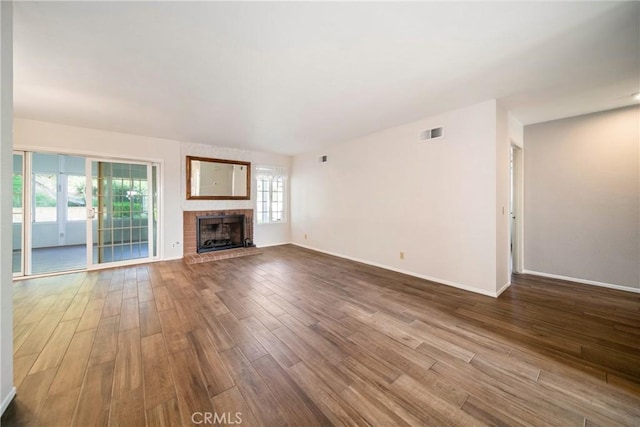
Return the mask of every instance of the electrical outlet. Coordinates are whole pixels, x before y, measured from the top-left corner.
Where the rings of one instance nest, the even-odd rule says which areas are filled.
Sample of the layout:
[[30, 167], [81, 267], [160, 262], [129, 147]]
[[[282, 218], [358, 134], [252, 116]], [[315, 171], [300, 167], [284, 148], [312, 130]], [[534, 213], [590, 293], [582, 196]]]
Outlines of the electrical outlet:
[[402, 250], [400, 253], [400, 259], [403, 260], [405, 259], [405, 254]]

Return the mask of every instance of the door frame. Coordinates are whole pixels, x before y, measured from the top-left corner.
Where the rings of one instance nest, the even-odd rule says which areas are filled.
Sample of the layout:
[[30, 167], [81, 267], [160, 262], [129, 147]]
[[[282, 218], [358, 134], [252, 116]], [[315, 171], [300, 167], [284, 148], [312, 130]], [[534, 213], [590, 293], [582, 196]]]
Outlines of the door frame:
[[524, 148], [512, 142], [511, 145], [511, 154], [512, 168], [510, 172], [510, 184], [511, 188], [510, 195], [510, 204], [513, 208], [513, 212], [510, 212], [510, 242], [512, 246], [512, 263], [511, 267], [512, 273], [521, 274], [524, 270], [524, 164], [523, 160], [524, 152]]
[[[22, 156], [22, 212], [21, 237], [21, 244], [20, 271], [12, 273], [14, 279], [25, 276], [30, 269], [30, 252], [27, 256], [27, 249], [30, 251], [31, 243], [26, 237], [31, 235], [27, 231], [27, 221], [31, 219], [30, 204], [28, 210], [26, 206], [27, 194], [27, 189], [29, 189], [29, 197], [31, 193], [31, 177], [26, 173], [27, 167], [27, 158], [28, 152], [20, 150], [13, 150], [12, 155], [18, 155]], [[13, 237], [12, 239], [12, 252], [13, 250]], [[12, 232], [13, 230], [13, 221], [12, 219]], [[29, 264], [29, 269], [27, 269], [27, 264]], [[12, 181], [13, 179], [13, 170], [12, 172]]]

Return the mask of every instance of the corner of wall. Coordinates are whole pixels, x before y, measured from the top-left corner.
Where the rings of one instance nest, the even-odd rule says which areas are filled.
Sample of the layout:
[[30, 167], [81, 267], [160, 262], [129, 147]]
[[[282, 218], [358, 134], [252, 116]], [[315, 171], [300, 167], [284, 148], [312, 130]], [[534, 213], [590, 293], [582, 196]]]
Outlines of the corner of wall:
[[[425, 277], [436, 277], [442, 282], [453, 283], [493, 297], [508, 279], [498, 285], [496, 262], [496, 188], [497, 100], [493, 99], [387, 129], [318, 151], [298, 155], [293, 158], [291, 242], [297, 244]], [[419, 140], [420, 130], [444, 125], [444, 138], [425, 143]], [[318, 155], [328, 155], [328, 163], [318, 163]]]
[[12, 265], [12, 220], [11, 216], [12, 196], [12, 183], [13, 119], [13, 19], [12, 1], [1, 1], [0, 6], [0, 187], [0, 335], [0, 400], [1, 404], [0, 411], [4, 411], [15, 394], [15, 389], [13, 385], [13, 308]]
[[8, 407], [13, 399], [15, 398], [16, 394], [16, 387], [12, 387], [9, 392], [5, 395], [3, 395], [2, 400], [0, 403], [0, 414], [1, 416]]

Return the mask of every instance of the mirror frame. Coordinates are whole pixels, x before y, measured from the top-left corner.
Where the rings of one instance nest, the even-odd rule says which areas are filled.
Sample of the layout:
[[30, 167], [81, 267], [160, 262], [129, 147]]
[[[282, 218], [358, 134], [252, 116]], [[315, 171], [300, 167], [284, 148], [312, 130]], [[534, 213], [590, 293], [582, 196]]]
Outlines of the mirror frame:
[[[191, 156], [186, 156], [186, 200], [251, 200], [251, 163], [249, 162], [201, 157]], [[197, 161], [213, 163], [222, 163], [246, 166], [247, 173], [246, 196], [197, 196], [191, 194], [191, 163], [193, 160]]]

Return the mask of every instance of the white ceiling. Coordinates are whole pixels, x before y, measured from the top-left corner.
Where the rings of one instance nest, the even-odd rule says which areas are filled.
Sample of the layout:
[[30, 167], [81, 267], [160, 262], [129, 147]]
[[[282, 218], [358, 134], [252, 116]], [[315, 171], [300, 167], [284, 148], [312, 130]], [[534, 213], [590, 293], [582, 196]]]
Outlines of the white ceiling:
[[15, 113], [17, 117], [223, 146], [291, 154], [301, 153], [491, 98], [501, 99], [517, 118], [527, 124], [633, 104], [631, 94], [640, 91], [640, 2], [361, 3], [133, 2], [19, 2], [14, 5]]

